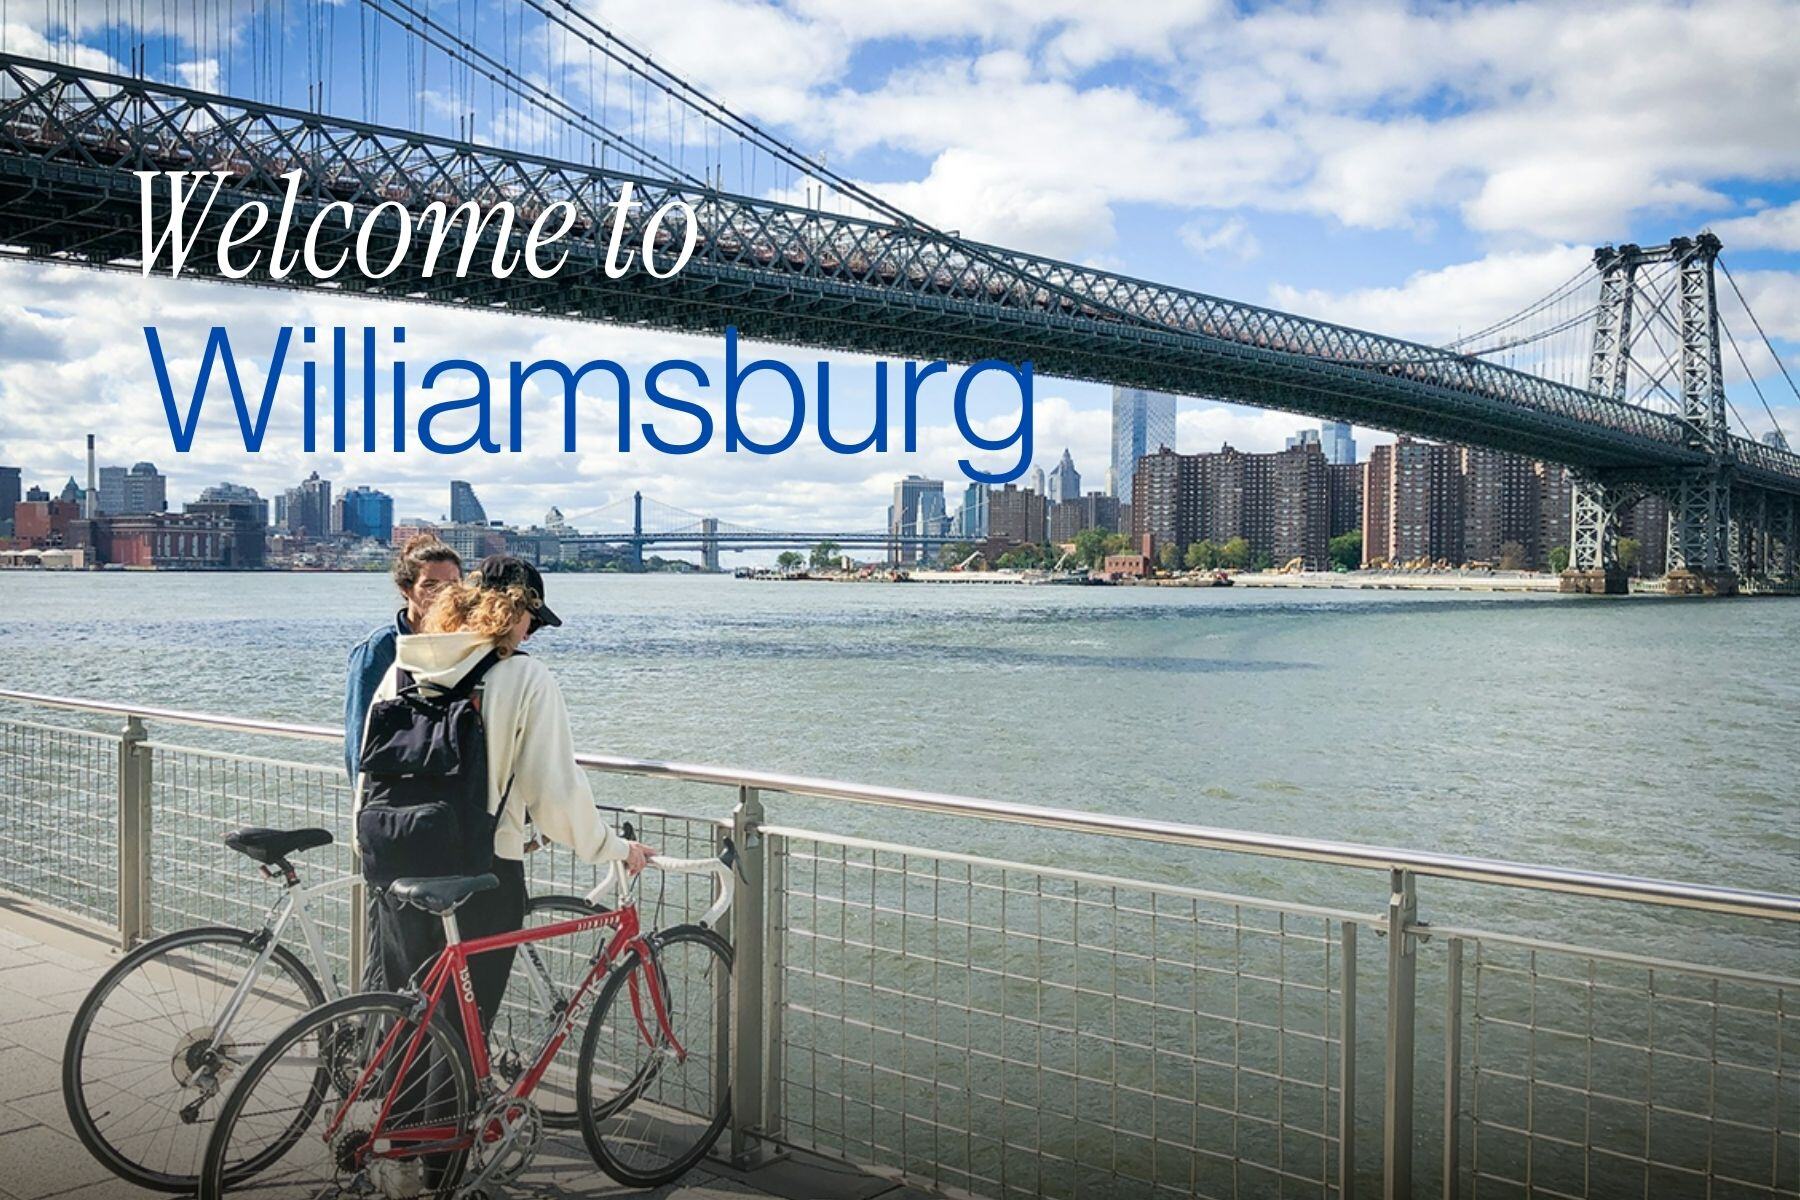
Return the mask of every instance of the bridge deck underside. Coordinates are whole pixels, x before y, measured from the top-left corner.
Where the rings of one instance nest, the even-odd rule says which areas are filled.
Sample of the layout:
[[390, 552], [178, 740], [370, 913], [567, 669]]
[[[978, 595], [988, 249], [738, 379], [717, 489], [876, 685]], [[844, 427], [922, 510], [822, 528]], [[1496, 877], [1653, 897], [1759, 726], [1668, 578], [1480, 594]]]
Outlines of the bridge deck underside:
[[[424, 238], [415, 236], [388, 284], [352, 272], [328, 288], [339, 293], [713, 334], [731, 325], [757, 341], [920, 360], [1031, 360], [1039, 374], [1208, 397], [1523, 454], [1619, 478], [1656, 482], [1706, 459], [1685, 443], [1673, 418], [1406, 343], [1172, 290], [1145, 296], [1149, 285], [992, 250], [996, 273], [976, 277], [963, 256], [953, 274], [915, 247], [899, 271], [852, 273], [843, 262], [790, 244], [760, 258], [749, 252], [742, 228], [763, 202], [728, 197], [736, 207], [726, 223], [703, 231], [694, 259], [670, 280], [656, 280], [640, 269], [608, 280], [593, 237], [569, 241], [569, 262], [553, 280], [497, 279], [478, 266], [462, 279], [443, 269], [423, 279]], [[46, 102], [37, 109], [37, 142], [20, 117], [0, 124], [0, 244], [25, 257], [136, 271], [142, 233], [136, 169], [169, 169], [133, 140], [168, 143], [167, 129], [145, 134], [122, 122], [97, 135]], [[1748, 451], [1736, 468], [1743, 484], [1800, 493], [1800, 459]], [[444, 144], [395, 131], [356, 128], [345, 139], [405, 138], [408, 155], [440, 151], [448, 165], [479, 158], [491, 179], [497, 152]], [[279, 200], [278, 180], [264, 170], [243, 173], [220, 197], [221, 213], [245, 199]], [[343, 195], [341, 163], [328, 179], [319, 167], [298, 208], [299, 221]], [[206, 227], [188, 260], [189, 274], [217, 275], [217, 219]], [[244, 108], [246, 125], [273, 119], [243, 103], [155, 85], [179, 104]], [[590, 169], [515, 156], [500, 165], [535, 169], [533, 188], [552, 170], [580, 171], [599, 195], [607, 180]], [[400, 220], [390, 215], [373, 240], [372, 259], [385, 262], [398, 246]], [[275, 223], [237, 252], [241, 261], [256, 250], [269, 262]], [[330, 263], [354, 238], [343, 232], [322, 239], [320, 258]], [[321, 286], [298, 271], [284, 284], [259, 273], [240, 282], [272, 286]], [[373, 183], [358, 182], [351, 200], [367, 209], [382, 196]], [[1166, 322], [1133, 316], [1139, 310], [1188, 314]], [[317, 132], [321, 118], [287, 113]], [[22, 111], [23, 101], [5, 101], [0, 114]], [[776, 214], [803, 223], [816, 215]], [[1404, 356], [1371, 362], [1370, 353]]]

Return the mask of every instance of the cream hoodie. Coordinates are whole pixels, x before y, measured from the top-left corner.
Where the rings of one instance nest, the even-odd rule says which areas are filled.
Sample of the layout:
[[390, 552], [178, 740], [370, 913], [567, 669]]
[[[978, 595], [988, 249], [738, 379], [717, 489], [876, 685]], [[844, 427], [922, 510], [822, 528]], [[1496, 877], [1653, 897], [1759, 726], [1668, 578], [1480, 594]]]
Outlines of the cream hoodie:
[[[576, 765], [568, 714], [560, 689], [548, 669], [528, 655], [515, 655], [499, 660], [485, 675], [482, 687], [481, 712], [487, 736], [489, 813], [497, 811], [509, 778], [513, 785], [495, 832], [495, 854], [504, 859], [523, 860], [526, 840], [525, 818], [528, 813], [538, 833], [569, 848], [590, 864], [625, 859], [628, 845], [601, 818], [583, 771]], [[405, 668], [418, 684], [451, 688], [492, 649], [491, 640], [469, 633], [400, 635], [396, 659], [374, 694], [373, 701], [389, 700], [397, 694], [396, 671]], [[362, 806], [362, 782], [359, 775], [356, 805]]]

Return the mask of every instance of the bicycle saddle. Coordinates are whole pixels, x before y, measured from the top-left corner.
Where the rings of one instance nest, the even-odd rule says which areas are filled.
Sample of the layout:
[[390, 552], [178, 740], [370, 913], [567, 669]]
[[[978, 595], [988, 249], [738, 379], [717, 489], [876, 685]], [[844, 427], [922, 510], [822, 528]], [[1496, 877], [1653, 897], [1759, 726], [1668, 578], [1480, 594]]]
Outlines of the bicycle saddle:
[[264, 865], [277, 865], [290, 854], [330, 844], [334, 841], [331, 831], [320, 828], [308, 828], [292, 830], [252, 827], [237, 830], [225, 836], [224, 841], [228, 847]]
[[473, 876], [419, 877], [396, 879], [387, 889], [387, 895], [397, 903], [412, 905], [432, 914], [439, 915], [452, 911], [476, 894], [498, 887], [500, 883], [494, 874], [487, 873]]

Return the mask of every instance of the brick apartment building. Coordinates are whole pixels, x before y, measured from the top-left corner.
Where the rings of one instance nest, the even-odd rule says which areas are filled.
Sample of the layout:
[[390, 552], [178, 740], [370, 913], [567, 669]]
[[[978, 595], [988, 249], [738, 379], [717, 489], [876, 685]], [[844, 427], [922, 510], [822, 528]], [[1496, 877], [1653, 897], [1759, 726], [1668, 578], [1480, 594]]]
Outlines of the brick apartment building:
[[1249, 454], [1226, 446], [1217, 452], [1184, 456], [1166, 448], [1139, 460], [1133, 477], [1132, 534], [1134, 545], [1153, 557], [1169, 544], [1180, 554], [1197, 541], [1221, 544], [1241, 536], [1250, 544], [1252, 554], [1282, 564], [1298, 557], [1309, 570], [1327, 566], [1330, 514], [1326, 460], [1316, 442], [1268, 454]]

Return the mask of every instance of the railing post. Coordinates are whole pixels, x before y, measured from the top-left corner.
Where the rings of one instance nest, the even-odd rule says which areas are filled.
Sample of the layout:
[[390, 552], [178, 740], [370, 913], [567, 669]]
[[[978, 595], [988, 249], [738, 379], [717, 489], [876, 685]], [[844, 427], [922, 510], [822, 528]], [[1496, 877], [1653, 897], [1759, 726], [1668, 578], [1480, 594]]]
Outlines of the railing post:
[[1357, 1037], [1357, 924], [1351, 920], [1340, 923], [1342, 966], [1340, 1028], [1340, 1090], [1338, 1120], [1339, 1152], [1339, 1194], [1342, 1200], [1353, 1200], [1357, 1189], [1356, 1177]]
[[1415, 1017], [1417, 952], [1411, 932], [1417, 919], [1416, 881], [1412, 872], [1393, 869], [1387, 915], [1388, 950], [1383, 1139], [1384, 1200], [1412, 1200]]
[[1459, 938], [1450, 938], [1447, 945], [1447, 965], [1445, 1031], [1445, 1066], [1443, 1128], [1443, 1195], [1447, 1200], [1457, 1195], [1460, 1184], [1460, 1118], [1461, 1098], [1463, 982], [1463, 941]]
[[[368, 898], [367, 885], [359, 878], [351, 885], [349, 899], [348, 978], [345, 982], [345, 994], [352, 994], [365, 990], [366, 981], [364, 977], [368, 970]], [[351, 868], [360, 876], [360, 865]]]
[[729, 1028], [732, 1108], [730, 1159], [739, 1168], [756, 1166], [770, 1158], [768, 1097], [766, 1043], [768, 1014], [772, 998], [764, 968], [768, 934], [766, 895], [766, 840], [762, 830], [764, 812], [757, 789], [742, 785], [733, 818], [733, 836], [737, 847], [741, 877], [731, 913], [731, 928], [734, 951]]
[[119, 747], [118, 818], [117, 824], [118, 876], [117, 914], [120, 949], [128, 950], [149, 936], [151, 923], [150, 887], [151, 881], [152, 814], [151, 791], [151, 752], [144, 744], [147, 734], [140, 717], [130, 715], [122, 732]]

